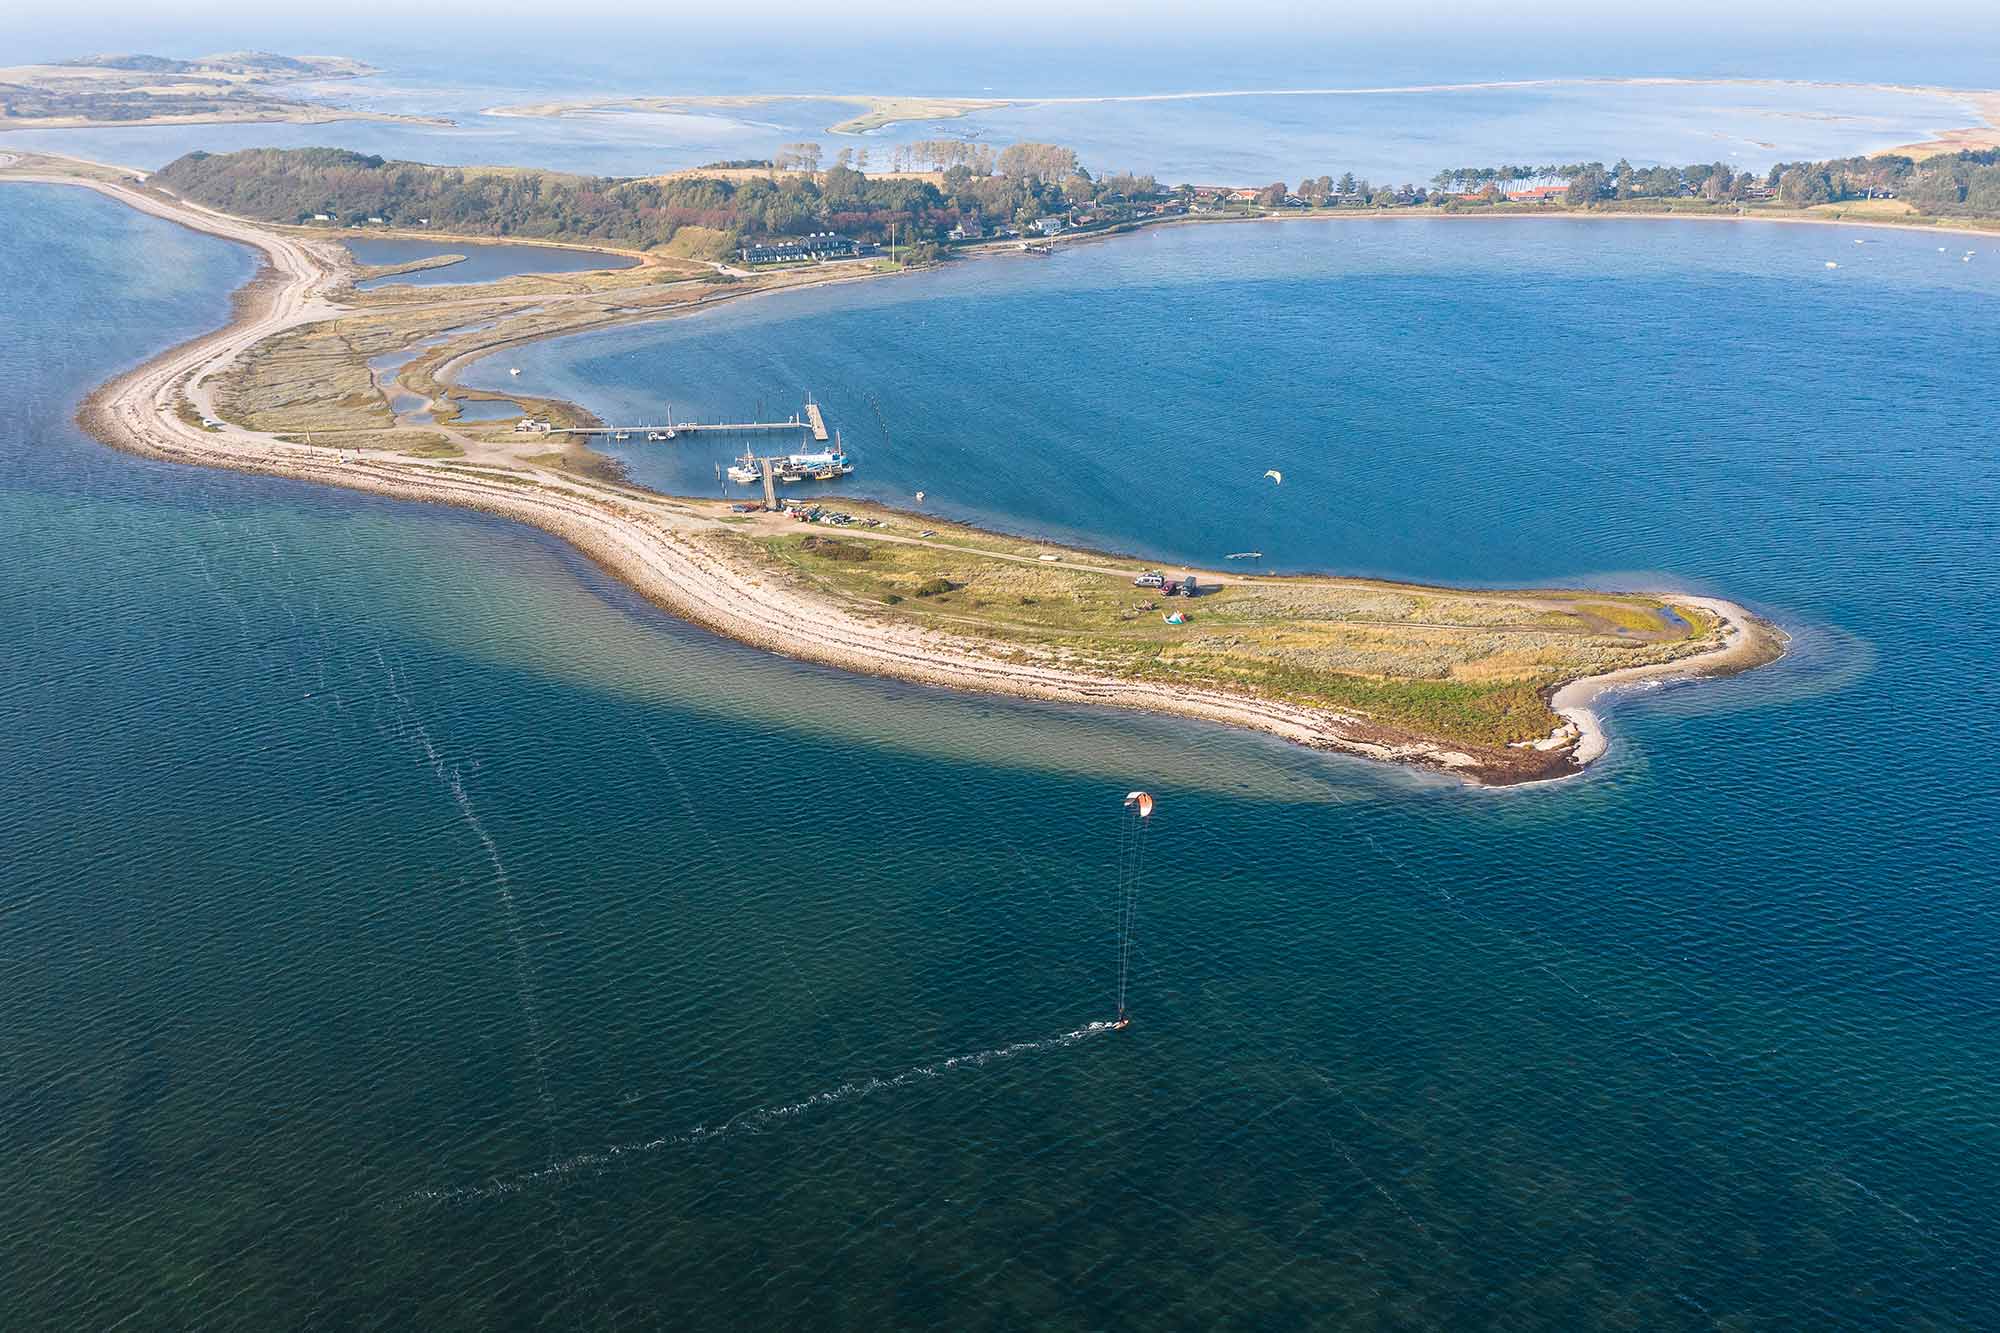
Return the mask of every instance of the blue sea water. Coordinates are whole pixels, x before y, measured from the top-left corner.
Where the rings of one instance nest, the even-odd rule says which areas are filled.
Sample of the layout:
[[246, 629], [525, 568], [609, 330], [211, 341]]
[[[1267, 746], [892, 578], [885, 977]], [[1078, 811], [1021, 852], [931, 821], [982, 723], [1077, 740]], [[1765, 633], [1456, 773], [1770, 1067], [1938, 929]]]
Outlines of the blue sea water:
[[[103, 450], [69, 420], [90, 384], [222, 316], [244, 254], [75, 191], [0, 189], [0, 368], [16, 399], [0, 444], [0, 954], [0, 1287], [15, 1326], [806, 1326], [1987, 1327], [1999, 1320], [2000, 1170], [1994, 648], [2000, 472], [1986, 355], [2000, 329], [1989, 246], [1899, 233], [1678, 223], [1397, 223], [1190, 230], [778, 299], [512, 353], [524, 391], [572, 393], [597, 410], [717, 411], [817, 393], [863, 462], [855, 488], [1017, 527], [1203, 562], [1253, 536], [1279, 563], [1471, 582], [1675, 583], [1744, 599], [1795, 632], [1794, 654], [1764, 672], [1617, 700], [1613, 754], [1584, 780], [1501, 793], [1178, 721], [956, 696], [782, 662], [690, 629], [644, 605], [552, 539], [478, 516], [139, 461]], [[1143, 875], [1131, 1031], [1090, 1035], [1110, 1004], [1118, 797], [1140, 784], [1160, 798]], [[711, 477], [706, 445], [634, 452], [634, 469], [667, 485]]]

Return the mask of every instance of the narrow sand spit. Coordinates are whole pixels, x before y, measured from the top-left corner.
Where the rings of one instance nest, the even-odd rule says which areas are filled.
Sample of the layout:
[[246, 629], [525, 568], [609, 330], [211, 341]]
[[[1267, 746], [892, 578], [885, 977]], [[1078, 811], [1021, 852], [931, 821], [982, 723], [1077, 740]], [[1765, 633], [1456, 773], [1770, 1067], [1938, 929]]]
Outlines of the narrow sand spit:
[[207, 383], [250, 347], [275, 333], [344, 312], [327, 295], [341, 280], [340, 258], [253, 223], [106, 181], [51, 176], [26, 179], [91, 187], [140, 210], [256, 248], [266, 257], [267, 269], [238, 293], [234, 315], [222, 329], [166, 351], [92, 392], [78, 412], [81, 424], [114, 447], [157, 458], [343, 486], [404, 499], [457, 505], [525, 522], [561, 537], [664, 609], [741, 641], [795, 658], [920, 683], [1074, 703], [1095, 703], [1191, 717], [1262, 731], [1307, 746], [1444, 769], [1473, 781], [1500, 785], [1573, 774], [1603, 750], [1602, 729], [1585, 705], [1601, 690], [1645, 676], [1713, 674], [1749, 668], [1776, 655], [1780, 636], [1734, 603], [1688, 597], [1728, 622], [1727, 642], [1709, 654], [1572, 682], [1558, 690], [1554, 704], [1580, 731], [1580, 741], [1486, 758], [1337, 711], [1205, 689], [1127, 681], [1050, 665], [996, 659], [975, 640], [867, 619], [831, 602], [781, 586], [762, 571], [732, 566], [703, 541], [719, 524], [663, 496], [603, 486], [549, 470], [500, 472], [434, 461], [345, 454], [231, 426], [210, 431], [177, 411], [183, 396], [202, 414], [214, 415]]
[[1609, 742], [1601, 720], [1591, 706], [1602, 694], [1639, 683], [1729, 674], [1773, 661], [1782, 654], [1789, 637], [1776, 627], [1758, 619], [1737, 604], [1719, 599], [1676, 594], [1673, 600], [1706, 609], [1725, 623], [1725, 643], [1720, 650], [1681, 661], [1634, 667], [1572, 681], [1557, 689], [1550, 698], [1551, 707], [1575, 727], [1580, 735], [1572, 757], [1578, 768], [1602, 756]]

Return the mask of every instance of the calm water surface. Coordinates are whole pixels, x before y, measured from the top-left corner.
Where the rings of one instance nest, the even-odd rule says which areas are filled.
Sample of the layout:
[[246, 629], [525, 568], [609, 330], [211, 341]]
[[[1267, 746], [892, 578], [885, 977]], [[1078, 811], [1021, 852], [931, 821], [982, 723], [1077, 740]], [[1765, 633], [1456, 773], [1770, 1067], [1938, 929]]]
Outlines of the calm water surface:
[[[1471, 581], [1669, 581], [1743, 597], [1798, 632], [1794, 657], [1752, 677], [1624, 699], [1607, 765], [1585, 781], [1497, 794], [1206, 727], [924, 691], [781, 662], [674, 623], [547, 538], [475, 516], [128, 459], [79, 436], [72, 405], [104, 375], [221, 318], [245, 255], [75, 191], [0, 190], [0, 366], [16, 404], [0, 442], [0, 891], [0, 1286], [12, 1326], [808, 1326], [1985, 1327], [1998, 1321], [2000, 1130], [1993, 679], [2000, 489], [1987, 353], [2000, 331], [1991, 256], [1938, 255], [1930, 238], [1743, 227], [1387, 226], [1195, 232], [776, 301], [519, 352], [523, 385], [609, 407], [731, 408], [819, 393], [884, 496], [927, 486], [950, 511], [1194, 560], [1256, 540], [1282, 562]], [[1073, 1036], [1108, 1013], [1117, 797], [1141, 783], [1157, 794], [1129, 1033]], [[637, 464], [660, 481], [711, 477], [706, 452], [662, 447]]]
[[[328, 146], [446, 165], [514, 164], [611, 175], [639, 175], [769, 155], [801, 138], [823, 143], [828, 160], [843, 148], [871, 154], [871, 170], [885, 170], [895, 143], [967, 137], [999, 146], [1026, 139], [1073, 145], [1093, 171], [1152, 171], [1168, 182], [1257, 183], [1350, 171], [1378, 183], [1426, 182], [1440, 169], [1503, 162], [1728, 162], [1739, 170], [1874, 151], [1929, 139], [1948, 128], [1979, 124], [1978, 111], [1956, 97], [1834, 86], [1715, 83], [1670, 86], [1576, 82], [1514, 87], [1160, 100], [1072, 100], [1126, 91], [1143, 94], [1232, 88], [1377, 89], [1438, 83], [1434, 73], [1401, 78], [1376, 67], [1301, 82], [1294, 71], [1226, 77], [1199, 61], [1185, 68], [1136, 86], [1101, 68], [1050, 86], [1035, 68], [932, 90], [946, 95], [1005, 98], [1053, 90], [1057, 100], [1014, 105], [957, 119], [900, 123], [863, 136], [830, 135], [828, 128], [855, 113], [851, 104], [804, 98], [733, 108], [694, 106], [667, 112], [587, 112], [556, 118], [491, 115], [494, 106], [689, 91], [651, 65], [605, 82], [581, 85], [557, 67], [486, 85], [414, 86], [410, 75], [329, 84], [319, 90], [332, 100], [359, 109], [445, 118], [450, 124], [354, 121], [317, 124], [131, 126], [101, 129], [13, 131], [7, 142], [153, 169], [193, 149]], [[907, 67], [858, 88], [908, 90]]]
[[483, 244], [458, 241], [440, 242], [416, 240], [351, 238], [342, 242], [361, 265], [395, 265], [448, 254], [464, 255], [460, 263], [371, 279], [355, 285], [361, 290], [390, 285], [458, 285], [484, 283], [522, 274], [565, 273], [635, 267], [638, 261], [589, 251], [548, 246]]

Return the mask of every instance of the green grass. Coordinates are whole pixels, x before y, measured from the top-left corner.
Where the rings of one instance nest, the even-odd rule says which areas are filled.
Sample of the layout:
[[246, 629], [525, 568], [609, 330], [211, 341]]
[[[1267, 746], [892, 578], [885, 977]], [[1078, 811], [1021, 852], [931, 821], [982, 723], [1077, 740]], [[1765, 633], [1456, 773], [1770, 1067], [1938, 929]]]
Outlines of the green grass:
[[426, 459], [443, 459], [463, 457], [463, 450], [455, 443], [442, 437], [412, 437], [416, 442], [401, 451], [408, 456]]
[[[1388, 725], [1463, 744], [1492, 746], [1547, 735], [1557, 724], [1541, 693], [1563, 679], [1679, 656], [1699, 648], [1707, 623], [1692, 634], [1667, 620], [1654, 599], [1601, 594], [1456, 592], [1345, 580], [1273, 579], [1224, 586], [1190, 602], [1131, 587], [1128, 576], [997, 557], [1003, 552], [1028, 555], [1048, 548], [986, 534], [940, 529], [941, 547], [885, 541], [855, 529], [835, 537], [818, 528], [750, 539], [765, 558], [817, 591], [849, 604], [860, 614], [982, 640], [996, 653], [1061, 662], [1127, 679], [1221, 687], [1360, 714]], [[1170, 627], [1161, 617], [1169, 608], [1185, 611], [1191, 623]], [[909, 533], [914, 520], [894, 518], [879, 533]], [[1072, 556], [1096, 564], [1141, 567], [1109, 557]]]

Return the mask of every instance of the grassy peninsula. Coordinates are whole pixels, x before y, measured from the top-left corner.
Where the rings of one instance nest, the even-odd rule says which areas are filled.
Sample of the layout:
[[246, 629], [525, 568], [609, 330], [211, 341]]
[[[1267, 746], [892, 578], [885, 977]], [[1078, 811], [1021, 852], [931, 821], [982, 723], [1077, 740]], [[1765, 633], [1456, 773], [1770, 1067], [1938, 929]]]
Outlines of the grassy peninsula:
[[[1147, 563], [844, 501], [840, 526], [647, 491], [625, 483], [614, 463], [563, 437], [459, 418], [471, 392], [456, 387], [452, 372], [471, 358], [534, 339], [684, 312], [790, 286], [869, 279], [884, 270], [864, 262], [742, 273], [720, 263], [600, 246], [637, 267], [518, 277], [472, 286], [354, 288], [363, 271], [325, 227], [250, 223], [90, 165], [32, 157], [0, 168], [4, 177], [84, 183], [132, 205], [260, 248], [272, 267], [245, 291], [229, 327], [136, 369], [95, 393], [82, 418], [104, 440], [152, 456], [318, 481], [500, 513], [556, 532], [668, 609], [752, 644], [841, 667], [959, 688], [1148, 709], [1256, 728], [1305, 744], [1439, 767], [1491, 784], [1573, 773], [1603, 746], [1587, 704], [1591, 681], [1743, 669], [1778, 655], [1783, 637], [1735, 606], [1710, 599], [1580, 590], [1470, 591], [1337, 578], [1261, 576], [1238, 569], [1197, 571], [1204, 595], [1173, 600], [1133, 582]], [[516, 398], [558, 428], [592, 420], [569, 402]], [[409, 358], [387, 371], [370, 365], [393, 352]]]

